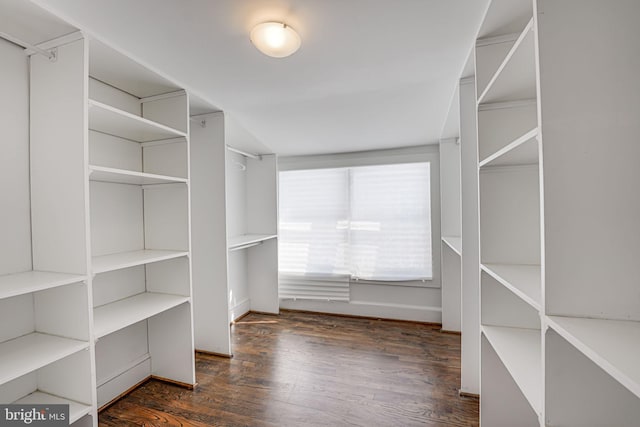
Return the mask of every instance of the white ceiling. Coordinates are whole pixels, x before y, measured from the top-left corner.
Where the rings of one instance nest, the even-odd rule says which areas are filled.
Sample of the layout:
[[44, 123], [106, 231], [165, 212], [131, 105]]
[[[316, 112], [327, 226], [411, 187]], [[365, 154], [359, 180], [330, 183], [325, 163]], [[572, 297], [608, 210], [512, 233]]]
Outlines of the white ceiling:
[[[444, 123], [456, 82], [459, 77], [476, 34], [488, 0], [117, 0], [34, 0], [51, 11], [165, 74], [233, 116], [268, 147], [278, 154], [293, 155], [346, 152], [436, 143]], [[253, 25], [269, 20], [285, 21], [301, 34], [302, 48], [290, 58], [278, 59], [266, 57], [251, 45], [248, 35]]]

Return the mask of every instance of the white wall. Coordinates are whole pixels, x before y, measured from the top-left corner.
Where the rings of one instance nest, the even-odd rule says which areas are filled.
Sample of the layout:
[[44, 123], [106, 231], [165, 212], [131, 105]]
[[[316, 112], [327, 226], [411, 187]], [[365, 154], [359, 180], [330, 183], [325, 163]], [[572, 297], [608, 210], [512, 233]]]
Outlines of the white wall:
[[411, 285], [395, 283], [362, 283], [350, 283], [350, 302], [306, 301], [281, 300], [279, 307], [283, 308], [375, 317], [427, 322], [441, 323], [441, 302], [440, 241], [441, 237], [440, 210], [440, 189], [439, 150], [437, 145], [425, 145], [418, 147], [329, 155], [285, 157], [280, 157], [278, 163], [280, 171], [287, 170], [358, 166], [429, 161], [431, 168], [431, 210], [433, 279], [424, 283], [412, 283]]
[[3, 77], [0, 82], [0, 124], [3, 134], [3, 154], [0, 159], [0, 193], [3, 197], [0, 213], [0, 234], [2, 238], [0, 245], [0, 275], [24, 271], [32, 269], [31, 256], [31, 232], [29, 170], [29, 109], [28, 62], [23, 50], [8, 42], [0, 39], [0, 57], [2, 57], [2, 73]]

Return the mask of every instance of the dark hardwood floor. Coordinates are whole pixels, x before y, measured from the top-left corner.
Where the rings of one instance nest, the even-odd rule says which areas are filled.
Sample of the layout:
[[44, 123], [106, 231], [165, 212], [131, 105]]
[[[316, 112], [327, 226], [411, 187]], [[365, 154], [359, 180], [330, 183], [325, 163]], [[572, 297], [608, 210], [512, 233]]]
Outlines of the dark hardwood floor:
[[478, 399], [459, 397], [457, 390], [460, 380], [460, 336], [439, 332], [439, 326], [283, 311], [280, 316], [249, 314], [232, 327], [234, 357], [229, 359], [199, 354], [196, 359], [197, 389], [192, 391], [157, 381], [151, 380], [100, 414], [100, 426], [431, 426], [478, 426]]

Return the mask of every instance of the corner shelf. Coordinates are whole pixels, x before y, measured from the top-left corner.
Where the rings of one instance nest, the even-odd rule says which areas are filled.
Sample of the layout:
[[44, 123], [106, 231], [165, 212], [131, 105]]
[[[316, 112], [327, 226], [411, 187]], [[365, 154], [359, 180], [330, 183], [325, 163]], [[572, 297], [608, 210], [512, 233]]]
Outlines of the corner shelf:
[[541, 308], [541, 266], [531, 265], [499, 264], [481, 264], [481, 269], [491, 276], [524, 301], [540, 312]]
[[69, 424], [72, 424], [85, 415], [91, 413], [92, 407], [81, 403], [59, 397], [54, 395], [39, 391], [36, 391], [12, 403], [15, 404], [27, 405], [50, 404], [62, 404], [69, 405]]
[[130, 113], [94, 100], [89, 100], [89, 129], [99, 132], [115, 136], [137, 142], [147, 142], [188, 136], [183, 132]]
[[56, 361], [89, 347], [89, 343], [77, 340], [50, 335], [37, 332], [34, 332], [23, 336], [0, 343], [0, 360], [2, 360], [2, 369], [0, 372], [0, 385], [34, 371]]
[[462, 254], [462, 244], [461, 237], [453, 236], [442, 236], [442, 241], [448, 245], [454, 252], [461, 256]]
[[538, 148], [537, 138], [539, 133], [537, 128], [529, 131], [506, 146], [483, 160], [479, 164], [479, 168], [494, 166], [510, 166], [536, 164], [539, 163]]
[[529, 22], [514, 44], [502, 63], [493, 76], [482, 93], [478, 98], [478, 104], [520, 100], [536, 98], [536, 87], [534, 39], [535, 34], [533, 28], [534, 21], [532, 17]]
[[188, 296], [184, 296], [145, 292], [140, 294], [98, 307], [94, 308], [94, 325], [95, 337], [99, 338], [168, 310], [191, 300]]
[[93, 274], [102, 273], [146, 264], [181, 257], [189, 255], [187, 251], [151, 250], [140, 250], [138, 251], [125, 252], [93, 257], [92, 263], [93, 267]]
[[482, 331], [531, 406], [538, 415], [542, 411], [542, 383], [541, 366], [542, 361], [541, 346], [541, 334], [539, 330], [492, 326], [482, 325]]
[[551, 316], [546, 316], [549, 326], [596, 364], [638, 397], [640, 397], [640, 365], [637, 360], [640, 353], [640, 322], [634, 321], [612, 320]]
[[267, 240], [272, 239], [278, 236], [275, 234], [245, 234], [247, 235], [242, 235], [230, 237], [228, 243], [228, 251], [240, 250], [249, 245], [259, 244]]
[[40, 271], [28, 271], [26, 272], [18, 273], [0, 276], [0, 299], [8, 298], [16, 296], [80, 282], [85, 281], [88, 276], [71, 274]]
[[99, 166], [90, 165], [89, 168], [91, 181], [96, 181], [113, 183], [137, 185], [151, 185], [162, 184], [187, 183], [188, 179], [175, 177], [153, 174]]

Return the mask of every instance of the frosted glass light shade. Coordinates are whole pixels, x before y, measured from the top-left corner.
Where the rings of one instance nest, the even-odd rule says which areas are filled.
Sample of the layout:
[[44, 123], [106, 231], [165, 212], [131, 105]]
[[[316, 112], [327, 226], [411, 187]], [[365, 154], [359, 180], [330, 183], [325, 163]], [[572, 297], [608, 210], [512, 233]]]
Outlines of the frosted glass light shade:
[[253, 44], [263, 53], [271, 57], [280, 58], [286, 57], [296, 52], [299, 48], [301, 44], [300, 36], [289, 26], [283, 23], [277, 22], [266, 22], [256, 25], [251, 32], [250, 37]]

